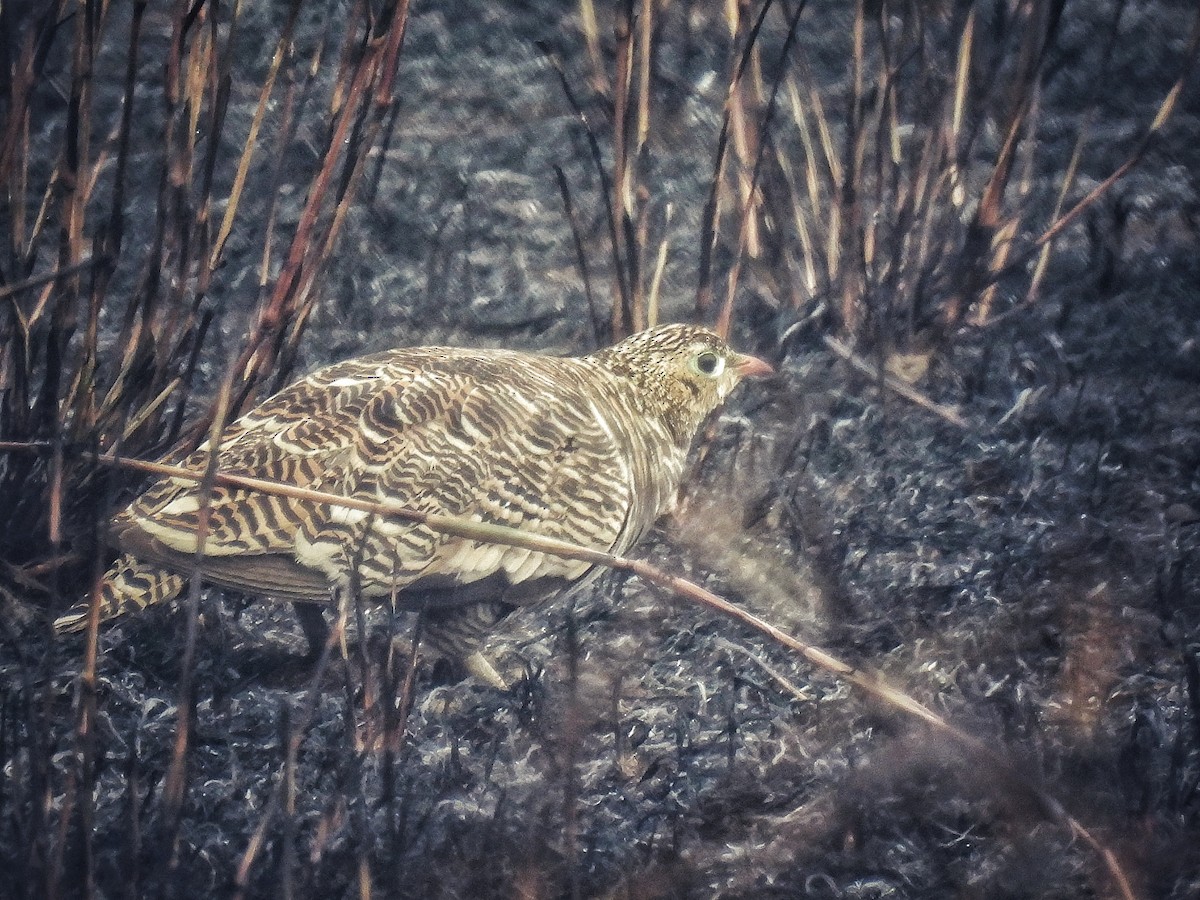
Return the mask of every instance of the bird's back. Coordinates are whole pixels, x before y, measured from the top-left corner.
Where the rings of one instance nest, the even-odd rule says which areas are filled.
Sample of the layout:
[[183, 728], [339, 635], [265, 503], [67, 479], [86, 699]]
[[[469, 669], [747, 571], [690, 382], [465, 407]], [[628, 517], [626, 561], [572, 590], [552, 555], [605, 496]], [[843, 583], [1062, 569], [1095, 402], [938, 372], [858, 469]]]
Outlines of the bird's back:
[[[507, 352], [425, 347], [395, 350], [323, 368], [274, 396], [230, 426], [219, 446], [218, 470], [370, 501], [387, 500], [426, 512], [463, 517], [618, 552], [628, 548], [671, 500], [682, 472], [684, 451], [674, 447], [662, 428], [636, 413], [620, 380], [590, 360], [532, 356]], [[320, 599], [331, 585], [354, 583], [366, 596], [384, 596], [398, 590], [455, 603], [478, 600], [473, 585], [492, 594], [508, 588], [517, 600], [537, 598], [583, 576], [588, 564], [523, 549], [481, 543], [436, 532], [427, 526], [345, 507], [217, 485], [211, 491], [203, 550], [205, 578], [229, 587], [294, 599]], [[196, 482], [166, 478], [154, 484], [114, 521], [117, 545], [140, 559], [186, 572], [192, 569], [200, 523], [200, 493]], [[204, 446], [183, 462], [184, 467], [203, 473], [210, 455]]]

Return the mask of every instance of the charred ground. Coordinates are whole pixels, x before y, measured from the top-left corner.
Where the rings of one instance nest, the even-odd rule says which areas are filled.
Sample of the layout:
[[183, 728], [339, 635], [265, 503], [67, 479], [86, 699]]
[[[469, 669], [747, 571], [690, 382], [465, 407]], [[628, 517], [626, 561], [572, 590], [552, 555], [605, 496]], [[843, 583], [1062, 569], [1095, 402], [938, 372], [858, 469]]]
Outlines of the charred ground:
[[[63, 846], [62, 894], [86, 894], [89, 867], [102, 895], [225, 895], [240, 881], [249, 895], [349, 896], [366, 872], [378, 896], [1108, 897], [1118, 894], [1095, 852], [1050, 821], [1040, 804], [1052, 797], [1113, 850], [1139, 897], [1189, 898], [1200, 891], [1200, 207], [1200, 94], [1193, 79], [1173, 120], [1139, 167], [1067, 234], [1035, 304], [946, 342], [920, 389], [962, 412], [965, 428], [911, 405], [851, 368], [821, 341], [829, 322], [750, 290], [735, 325], [736, 343], [778, 362], [777, 378], [743, 387], [715, 424], [678, 512], [636, 554], [694, 578], [848, 660], [869, 667], [995, 747], [1027, 782], [996, 772], [937, 735], [716, 617], [614, 574], [567, 606], [518, 614], [495, 648], [526, 659], [530, 675], [507, 695], [421, 667], [403, 741], [396, 740], [394, 697], [404, 659], [387, 660], [386, 633], [411, 627], [374, 610], [316, 689], [291, 609], [208, 593], [202, 600], [187, 786], [174, 849], [162, 791], [175, 736], [183, 613], [158, 609], [103, 631], [90, 820], [56, 828], [77, 769], [73, 682], [80, 669], [78, 642], [6, 638], [0, 668], [0, 893], [36, 893]], [[538, 42], [572, 59], [585, 53], [572, 6], [476, 3], [415, 6], [400, 71], [403, 102], [370, 199], [354, 208], [296, 365], [303, 367], [395, 344], [476, 343], [585, 353], [593, 338], [553, 168], [560, 165], [582, 198], [597, 188], [586, 141]], [[1087, 51], [1109, 7], [1068, 17], [1045, 93], [1044, 153], [1033, 179], [1062, 178], [1092, 79], [1104, 79], [1091, 184], [1118, 166], [1173, 78], [1189, 5], [1162, 0], [1129, 12], [1108, 69], [1089, 72]], [[653, 170], [662, 197], [674, 204], [664, 317], [690, 316], [700, 220], [720, 124], [724, 50], [692, 7], [661, 35], [662, 130]], [[219, 278], [208, 297], [221, 340], [236, 349], [252, 274]], [[847, 26], [841, 11], [817, 10], [804, 40], [832, 86], [845, 68], [820, 35]], [[582, 228], [589, 247], [604, 247], [601, 202]], [[253, 270], [252, 251], [234, 248], [225, 271]], [[238, 868], [261, 827], [265, 841], [244, 874]], [[217, 351], [198, 377], [215, 382], [223, 358]], [[239, 116], [255, 99], [233, 90]]]

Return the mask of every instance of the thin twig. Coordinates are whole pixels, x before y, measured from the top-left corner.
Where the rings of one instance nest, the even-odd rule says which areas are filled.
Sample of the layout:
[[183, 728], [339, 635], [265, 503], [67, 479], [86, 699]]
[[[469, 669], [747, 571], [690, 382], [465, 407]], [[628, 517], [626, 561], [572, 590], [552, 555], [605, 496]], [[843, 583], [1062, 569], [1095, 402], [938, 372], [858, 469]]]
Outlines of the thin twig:
[[[614, 192], [621, 188], [612, 184], [606, 171], [596, 131], [589, 117], [572, 90], [561, 57], [546, 44], [538, 44], [540, 49], [558, 77], [560, 85], [569, 104], [582, 125], [598, 180], [606, 210], [614, 210]], [[620, 293], [621, 309], [631, 308], [631, 287], [627, 282], [627, 271], [618, 248], [621, 244], [617, 222], [611, 214], [604, 216], [609, 233], [615, 284]]]
[[104, 264], [110, 261], [109, 257], [104, 255], [90, 257], [69, 265], [58, 268], [50, 272], [37, 275], [11, 285], [0, 287], [0, 301], [27, 290], [47, 284], [63, 277], [77, 274], [96, 265]]
[[560, 193], [571, 230], [578, 264], [591, 319], [593, 339], [595, 347], [602, 346], [606, 332], [601, 323], [591, 285], [591, 279], [578, 222], [565, 174], [560, 166], [556, 164], [554, 168]]
[[862, 373], [881, 382], [888, 388], [913, 403], [937, 415], [946, 421], [962, 429], [966, 429], [968, 424], [957, 411], [950, 407], [937, 403], [899, 378], [885, 371], [881, 372], [880, 367], [855, 354], [847, 345], [837, 339], [827, 335], [823, 338], [827, 347]]

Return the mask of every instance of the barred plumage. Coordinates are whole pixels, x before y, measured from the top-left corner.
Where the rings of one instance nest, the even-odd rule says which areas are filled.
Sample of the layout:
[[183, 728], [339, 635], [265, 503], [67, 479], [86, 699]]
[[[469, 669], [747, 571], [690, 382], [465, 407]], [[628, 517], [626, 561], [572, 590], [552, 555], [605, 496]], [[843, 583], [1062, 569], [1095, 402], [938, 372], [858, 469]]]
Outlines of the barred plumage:
[[[673, 503], [690, 444], [702, 423], [744, 376], [771, 371], [762, 361], [736, 353], [711, 331], [673, 324], [651, 329], [585, 358], [557, 358], [506, 351], [429, 347], [392, 350], [322, 368], [268, 399], [228, 427], [218, 449], [220, 472], [267, 479], [358, 499], [395, 501], [417, 509], [511, 527], [621, 554]], [[405, 608], [427, 608], [447, 622], [457, 606], [486, 603], [498, 610], [538, 602], [585, 578], [589, 564], [519, 548], [486, 544], [436, 532], [424, 525], [347, 508], [216, 485], [211, 492], [202, 576], [214, 584], [290, 600], [320, 601], [334, 588], [356, 587], [366, 598], [385, 599], [397, 591]], [[201, 507], [196, 483], [168, 477], [155, 483], [114, 519], [111, 537], [123, 553], [106, 577], [99, 610], [103, 619], [176, 596], [193, 567]], [[83, 627], [85, 604], [56, 620], [60, 631]], [[203, 473], [210, 451], [204, 444], [181, 464]]]

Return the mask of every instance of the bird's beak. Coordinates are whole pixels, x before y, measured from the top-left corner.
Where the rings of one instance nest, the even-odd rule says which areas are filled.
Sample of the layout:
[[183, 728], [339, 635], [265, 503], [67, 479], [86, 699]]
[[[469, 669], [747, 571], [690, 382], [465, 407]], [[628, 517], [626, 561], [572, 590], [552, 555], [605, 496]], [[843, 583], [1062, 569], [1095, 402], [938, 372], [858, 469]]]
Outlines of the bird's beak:
[[737, 354], [733, 367], [741, 377], [767, 376], [775, 374], [773, 367], [759, 358], [747, 355]]

